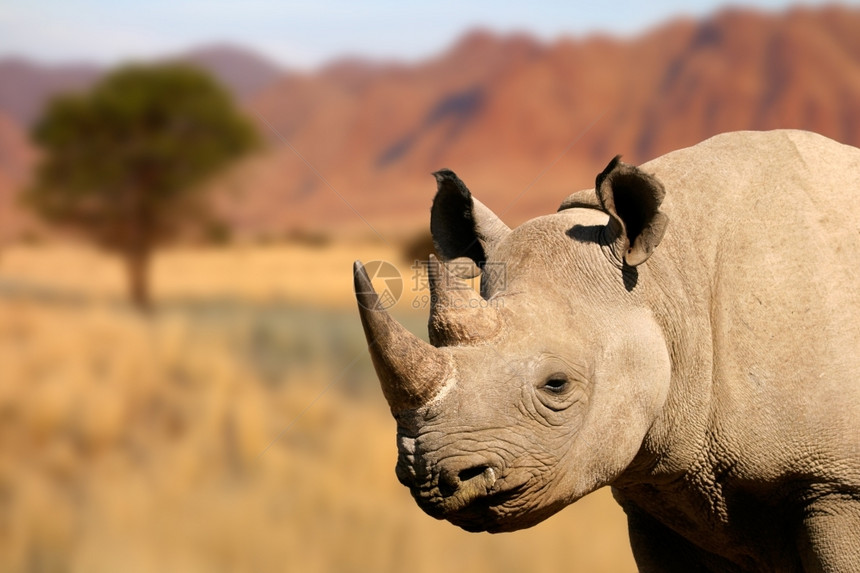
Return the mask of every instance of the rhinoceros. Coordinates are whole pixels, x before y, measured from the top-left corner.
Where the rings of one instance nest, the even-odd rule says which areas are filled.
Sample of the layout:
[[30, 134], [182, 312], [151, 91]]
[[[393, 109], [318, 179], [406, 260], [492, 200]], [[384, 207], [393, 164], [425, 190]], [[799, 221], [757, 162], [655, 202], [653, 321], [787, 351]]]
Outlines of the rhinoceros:
[[[636, 167], [614, 158], [596, 178], [595, 188], [571, 194], [555, 214], [538, 217], [512, 230], [474, 196], [451, 170], [438, 171], [430, 224], [438, 257], [427, 264], [432, 298], [428, 344], [408, 331], [384, 311], [360, 262], [354, 267], [355, 288], [370, 354], [397, 426], [397, 476], [425, 512], [469, 531], [506, 532], [535, 525], [590, 492], [608, 485], [627, 515], [630, 544], [640, 571], [860, 571], [860, 200], [860, 150], [805, 131], [726, 133]], [[482, 270], [479, 293], [468, 288], [460, 262], [465, 257]]]

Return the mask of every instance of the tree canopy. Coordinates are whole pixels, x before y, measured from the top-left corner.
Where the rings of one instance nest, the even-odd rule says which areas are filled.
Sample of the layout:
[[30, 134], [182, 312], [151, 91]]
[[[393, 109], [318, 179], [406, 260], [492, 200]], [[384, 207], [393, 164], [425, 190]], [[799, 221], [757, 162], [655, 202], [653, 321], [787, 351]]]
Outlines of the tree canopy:
[[206, 211], [202, 196], [203, 183], [232, 160], [252, 149], [258, 141], [253, 125], [238, 112], [229, 94], [202, 70], [180, 64], [128, 65], [105, 76], [89, 93], [65, 95], [53, 100], [33, 131], [33, 138], [44, 153], [33, 184], [24, 195], [24, 201], [48, 221], [76, 230], [101, 245], [145, 266], [151, 251], [191, 223], [200, 222]]

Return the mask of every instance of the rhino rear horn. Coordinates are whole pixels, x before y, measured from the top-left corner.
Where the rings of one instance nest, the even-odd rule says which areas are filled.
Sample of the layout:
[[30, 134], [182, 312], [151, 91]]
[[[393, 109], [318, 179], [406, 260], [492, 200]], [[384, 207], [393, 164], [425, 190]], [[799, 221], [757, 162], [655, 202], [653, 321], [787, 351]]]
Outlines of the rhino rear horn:
[[488, 305], [486, 300], [479, 296], [471, 286], [447, 264], [441, 262], [431, 253], [427, 266], [429, 283], [431, 294], [431, 309], [428, 324], [428, 330], [431, 343], [438, 346], [470, 344], [491, 338], [500, 330], [501, 322], [498, 310]]
[[439, 392], [451, 373], [450, 357], [444, 350], [438, 349], [415, 336], [390, 316], [383, 307], [366, 271], [360, 261], [354, 263], [354, 286], [361, 319], [372, 360], [383, 390], [392, 412], [397, 412], [417, 408], [431, 399]]
[[659, 209], [666, 194], [662, 183], [655, 177], [642, 171], [638, 168], [620, 161], [621, 156], [616, 156], [596, 178], [595, 191], [602, 209], [611, 216], [608, 225], [608, 235], [614, 243], [613, 248], [617, 257], [629, 266], [636, 266], [645, 262], [659, 244], [667, 229], [669, 217]]

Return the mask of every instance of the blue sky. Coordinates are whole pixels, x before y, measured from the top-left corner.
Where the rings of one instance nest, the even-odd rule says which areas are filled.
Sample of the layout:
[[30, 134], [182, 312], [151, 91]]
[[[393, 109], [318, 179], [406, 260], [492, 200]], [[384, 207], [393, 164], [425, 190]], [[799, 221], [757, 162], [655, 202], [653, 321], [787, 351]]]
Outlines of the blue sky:
[[[47, 62], [90, 61], [111, 63], [130, 58], [143, 58], [171, 53], [202, 44], [225, 41], [250, 47], [287, 67], [310, 68], [343, 55], [411, 61], [439, 52], [467, 30], [478, 26], [502, 32], [525, 31], [547, 40], [563, 35], [579, 36], [598, 31], [621, 35], [635, 34], [677, 15], [702, 16], [716, 11], [726, 3], [713, 0], [655, 0], [649, 3], [615, 0], [584, 2], [558, 1], [536, 1], [507, 5], [497, 0], [472, 2], [444, 0], [410, 2], [382, 0], [363, 2], [334, 1], [220, 0], [155, 0], [136, 2], [125, 0], [1, 0], [0, 5], [0, 56], [16, 54]], [[742, 4], [772, 10], [795, 4], [782, 0], [748, 0]], [[810, 0], [803, 5], [824, 3]]]

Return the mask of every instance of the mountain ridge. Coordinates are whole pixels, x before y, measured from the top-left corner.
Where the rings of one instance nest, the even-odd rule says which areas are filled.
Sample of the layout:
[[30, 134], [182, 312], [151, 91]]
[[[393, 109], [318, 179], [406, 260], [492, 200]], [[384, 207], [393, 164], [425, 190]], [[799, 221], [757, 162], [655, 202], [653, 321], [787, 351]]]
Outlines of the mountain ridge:
[[415, 64], [341, 59], [310, 72], [263, 73], [262, 88], [248, 91], [241, 103], [269, 143], [265, 151], [245, 160], [215, 183], [218, 209], [238, 237], [279, 237], [302, 231], [334, 233], [403, 233], [426, 227], [435, 186], [429, 173], [445, 166], [455, 170], [479, 198], [514, 224], [552, 210], [571, 191], [592, 186], [594, 177], [615, 154], [623, 154], [627, 162], [640, 163], [724, 131], [785, 128], [809, 129], [851, 145], [860, 146], [860, 19], [860, 8], [833, 7], [795, 8], [777, 13], [728, 8], [702, 20], [678, 18], [629, 39], [600, 34], [543, 42], [522, 34], [497, 34], [483, 30], [472, 31], [434, 57]]
[[[860, 29], [860, 9], [831, 6], [822, 8], [795, 8], [776, 14], [729, 8], [701, 21], [678, 18], [630, 40], [599, 35], [544, 43], [519, 35], [470, 34], [436, 57], [410, 67], [391, 65], [339, 74], [335, 68], [276, 82], [246, 104], [267, 122], [261, 127], [275, 145], [268, 159], [241, 173], [249, 191], [231, 210], [239, 228], [265, 228], [271, 233], [297, 226], [364, 227], [362, 217], [384, 228], [424, 227], [435, 187], [427, 174], [443, 166], [455, 169], [478, 197], [507, 215], [513, 224], [552, 210], [567, 193], [593, 185], [593, 178], [615, 154], [622, 154], [636, 164], [729, 130], [795, 128], [813, 130], [848, 144], [860, 146], [860, 43], [852, 30]], [[325, 178], [325, 182], [305, 165], [305, 161]]]

